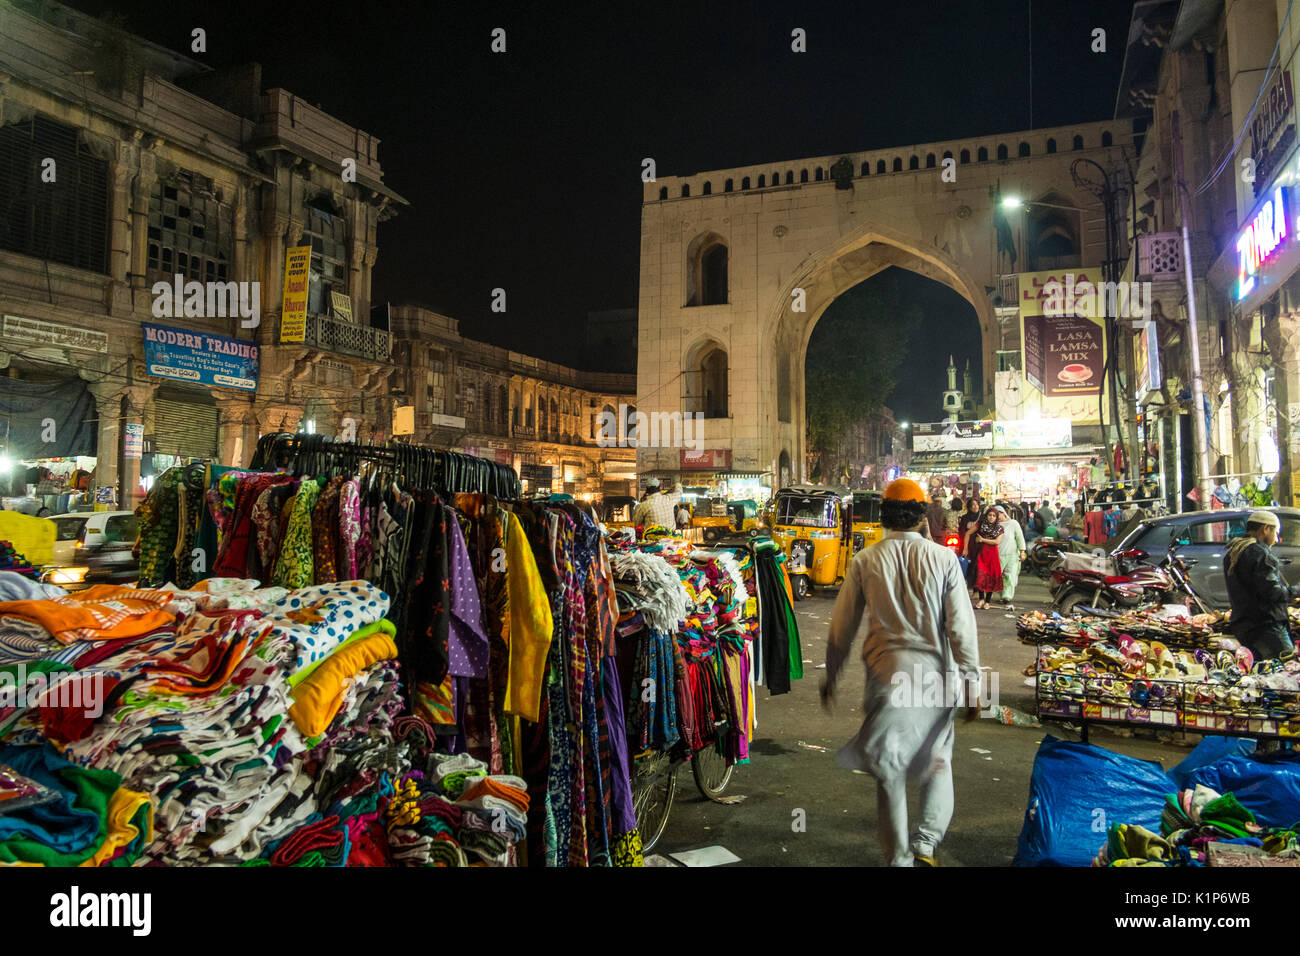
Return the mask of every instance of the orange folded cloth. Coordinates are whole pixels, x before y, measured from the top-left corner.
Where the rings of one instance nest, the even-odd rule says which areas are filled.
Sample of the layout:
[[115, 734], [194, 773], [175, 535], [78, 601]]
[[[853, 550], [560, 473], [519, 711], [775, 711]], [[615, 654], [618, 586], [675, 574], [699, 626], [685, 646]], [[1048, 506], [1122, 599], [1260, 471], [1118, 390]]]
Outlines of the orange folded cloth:
[[18, 617], [38, 624], [59, 641], [67, 643], [137, 637], [174, 624], [175, 615], [162, 609], [175, 595], [165, 591], [145, 590], [107, 585], [97, 585], [83, 591], [57, 598], [44, 600], [25, 600], [0, 602], [0, 616]]
[[457, 800], [461, 802], [475, 799], [481, 796], [493, 796], [511, 802], [524, 812], [528, 810], [530, 801], [528, 793], [513, 787], [503, 785], [489, 777], [485, 777], [471, 785]]

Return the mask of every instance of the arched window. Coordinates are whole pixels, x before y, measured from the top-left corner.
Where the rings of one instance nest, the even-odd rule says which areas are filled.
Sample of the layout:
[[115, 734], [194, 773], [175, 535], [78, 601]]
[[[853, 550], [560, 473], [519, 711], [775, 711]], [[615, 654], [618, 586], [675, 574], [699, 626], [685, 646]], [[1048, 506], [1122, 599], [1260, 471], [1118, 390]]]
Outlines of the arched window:
[[742, 178], [741, 186], [741, 190], [744, 191], [750, 190], [751, 186], [751, 182], [750, 178], [746, 176]]
[[687, 285], [688, 293], [687, 306], [719, 305], [728, 303], [728, 248], [721, 236], [715, 233], [705, 233], [693, 240], [687, 251]]
[[933, 153], [929, 153], [926, 157], [926, 169], [933, 168], [936, 166], [936, 158]]
[[590, 429], [589, 438], [594, 441], [596, 437], [596, 429], [597, 415], [593, 413], [590, 417]]
[[988, 162], [988, 151], [986, 147], [980, 147], [977, 152], [977, 162]]
[[1101, 144], [1104, 147], [1108, 147], [1112, 146], [1112, 137], [1110, 131], [1104, 131], [1102, 135]]
[[598, 440], [604, 445], [609, 446], [617, 443], [620, 437], [616, 411], [612, 405], [606, 404], [602, 409], [599, 419], [599, 424], [597, 434]]
[[785, 181], [786, 185], [792, 185], [794, 182], [794, 175], [793, 170], [788, 170], [786, 173], [786, 177]]
[[725, 181], [724, 188], [724, 192], [728, 193], [734, 190], [734, 180], [729, 178]]
[[808, 169], [802, 169], [800, 175], [800, 183], [808, 183]]
[[559, 432], [562, 428], [562, 424], [559, 419], [557, 412], [557, 403], [555, 399], [551, 398], [549, 403], [550, 421], [550, 433]]
[[780, 184], [780, 176], [779, 171], [775, 171], [771, 174], [770, 181], [771, 186], [775, 187]]
[[759, 174], [757, 181], [757, 188], [761, 189], [766, 187], [766, 179], [765, 174]]
[[997, 148], [997, 156], [998, 160], [1004, 160], [1008, 159], [1008, 150], [1005, 144], [1000, 144]]
[[683, 184], [681, 188], [681, 192], [680, 194], [682, 198], [686, 198], [690, 196], [690, 188], [689, 184]]
[[520, 398], [518, 390], [511, 393], [512, 399], [510, 409], [511, 423], [512, 427], [519, 427], [520, 423]]
[[862, 162], [860, 169], [860, 176], [865, 177], [869, 175], [870, 162]]
[[952, 152], [949, 150], [945, 151], [942, 158], [946, 160], [954, 158]]
[[717, 341], [708, 340], [693, 348], [687, 357], [686, 370], [683, 376], [685, 412], [690, 413], [703, 413], [706, 418], [728, 418], [728, 396], [729, 380], [728, 353]]
[[909, 158], [909, 170], [917, 170], [919, 167], [919, 156], [914, 155]]
[[1053, 138], [1049, 138], [1046, 142], [1046, 152], [1049, 154], [1054, 154], [1057, 150], [1056, 140]]
[[970, 153], [969, 149], [962, 149], [960, 153], [960, 164], [969, 164], [971, 160], [970, 159]]
[[482, 405], [482, 419], [485, 425], [490, 425], [495, 422], [495, 418], [493, 406], [494, 390], [489, 386], [484, 386], [482, 393], [483, 400]]
[[659, 200], [666, 200], [668, 197], [668, 191], [667, 187], [661, 187], [659, 193]]
[[703, 184], [702, 193], [704, 195], [711, 195], [711, 182], [707, 181]]
[[508, 421], [509, 407], [506, 387], [503, 385], [498, 387], [498, 421], [501, 426], [506, 426]]
[[548, 415], [547, 399], [542, 395], [538, 400], [538, 425], [537, 434], [539, 438], [548, 433], [550, 426], [550, 419]]
[[534, 399], [530, 392], [525, 399], [524, 427], [533, 429], [535, 422], [533, 403]]
[[1031, 154], [1030, 145], [1026, 142], [1023, 141], [1019, 143], [1018, 150], [1018, 157], [1029, 157]]
[[1073, 150], [1082, 150], [1084, 147], [1084, 138], [1080, 135], [1075, 135], [1073, 138]]
[[892, 168], [892, 172], [898, 172], [902, 171], [903, 167], [903, 162], [901, 157], [895, 157], [893, 161]]
[[1026, 222], [1026, 248], [1027, 270], [1034, 271], [1081, 267], [1080, 214], [1072, 208], [1069, 198], [1055, 192], [1050, 192], [1027, 205]]
[[877, 175], [885, 174], [887, 170], [886, 162], [882, 159], [877, 161], [876, 167], [876, 171]]
[[823, 170], [820, 166], [815, 169], [815, 181], [819, 182], [823, 180]]

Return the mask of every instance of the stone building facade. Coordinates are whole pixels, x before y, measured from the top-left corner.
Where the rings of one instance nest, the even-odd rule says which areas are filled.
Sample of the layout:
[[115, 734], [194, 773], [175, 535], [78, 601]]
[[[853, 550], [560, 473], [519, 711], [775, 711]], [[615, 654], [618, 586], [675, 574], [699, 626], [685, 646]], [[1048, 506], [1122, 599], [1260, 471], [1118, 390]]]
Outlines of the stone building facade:
[[[83, 383], [93, 397], [97, 432], [96, 485], [117, 491], [119, 506], [130, 507], [141, 493], [140, 472], [164, 461], [158, 455], [247, 463], [259, 433], [295, 429], [306, 415], [319, 431], [334, 432], [350, 417], [360, 438], [387, 437], [394, 371], [389, 332], [370, 325], [370, 280], [378, 252], [376, 226], [406, 202], [384, 184], [376, 137], [339, 121], [282, 89], [262, 90], [257, 66], [223, 74], [49, 0], [21, 0], [0, 5], [0, 193], [10, 214], [0, 232], [0, 364], [13, 380], [61, 385]], [[146, 366], [143, 327], [147, 322], [256, 345], [260, 366], [254, 390], [154, 376]], [[173, 283], [178, 274], [183, 282], [244, 284], [258, 317], [219, 315], [205, 308], [174, 317], [158, 317], [156, 283]], [[286, 248], [311, 245], [308, 313], [302, 341], [281, 342], [280, 316]], [[143, 458], [131, 457], [123, 440], [128, 426], [143, 426]], [[41, 448], [10, 448], [11, 458], [41, 458]]]
[[394, 342], [394, 360], [400, 369], [392, 402], [414, 406], [414, 441], [455, 449], [514, 465], [524, 479], [527, 492], [543, 489], [583, 496], [634, 494], [636, 449], [599, 444], [602, 412], [616, 416], [635, 401], [635, 375], [579, 371], [462, 336], [458, 320], [410, 305], [390, 309], [390, 328]]
[[[816, 321], [840, 293], [894, 265], [952, 287], [973, 306], [982, 333], [981, 392], [975, 404], [993, 405], [996, 375], [1020, 349], [1015, 291], [1005, 304], [997, 294], [1016, 287], [1016, 271], [1025, 267], [1027, 254], [1014, 264], [997, 248], [995, 210], [999, 194], [1024, 199], [1024, 208], [1010, 216], [1013, 233], [1033, 239], [1053, 234], [1059, 239], [1037, 268], [1098, 267], [1107, 250], [1098, 201], [1072, 181], [1071, 165], [1081, 157], [1116, 170], [1133, 150], [1130, 122], [1098, 122], [708, 171], [648, 181], [643, 190], [639, 308], [638, 404], [647, 413], [704, 413], [704, 445], [729, 459], [731, 469], [807, 480], [803, 362]], [[639, 451], [640, 472], [677, 470], [676, 450], [651, 448]]]

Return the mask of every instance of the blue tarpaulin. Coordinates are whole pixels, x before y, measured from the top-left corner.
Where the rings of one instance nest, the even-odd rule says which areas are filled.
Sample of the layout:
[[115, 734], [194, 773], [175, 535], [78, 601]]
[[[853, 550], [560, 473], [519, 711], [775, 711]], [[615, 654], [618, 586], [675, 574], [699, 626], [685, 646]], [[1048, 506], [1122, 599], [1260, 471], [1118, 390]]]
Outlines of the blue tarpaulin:
[[1220, 793], [1231, 793], [1265, 825], [1288, 826], [1300, 820], [1300, 753], [1288, 751], [1254, 757], [1252, 740], [1209, 736], [1168, 774], [1157, 763], [1047, 736], [1040, 746], [1031, 775], [1029, 800], [1013, 866], [1088, 866], [1104, 844], [1109, 826], [1115, 823], [1137, 824], [1158, 833], [1165, 795], [1203, 784]]

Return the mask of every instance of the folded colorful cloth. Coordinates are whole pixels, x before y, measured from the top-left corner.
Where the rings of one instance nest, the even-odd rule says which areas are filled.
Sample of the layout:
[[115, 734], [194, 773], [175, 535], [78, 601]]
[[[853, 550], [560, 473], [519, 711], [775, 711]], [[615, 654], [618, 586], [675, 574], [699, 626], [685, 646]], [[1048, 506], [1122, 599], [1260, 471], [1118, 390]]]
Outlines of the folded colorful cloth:
[[284, 840], [271, 856], [271, 863], [275, 866], [289, 865], [311, 850], [322, 850], [340, 843], [345, 839], [343, 831], [339, 829], [339, 820], [337, 816], [330, 816], [301, 828]]

